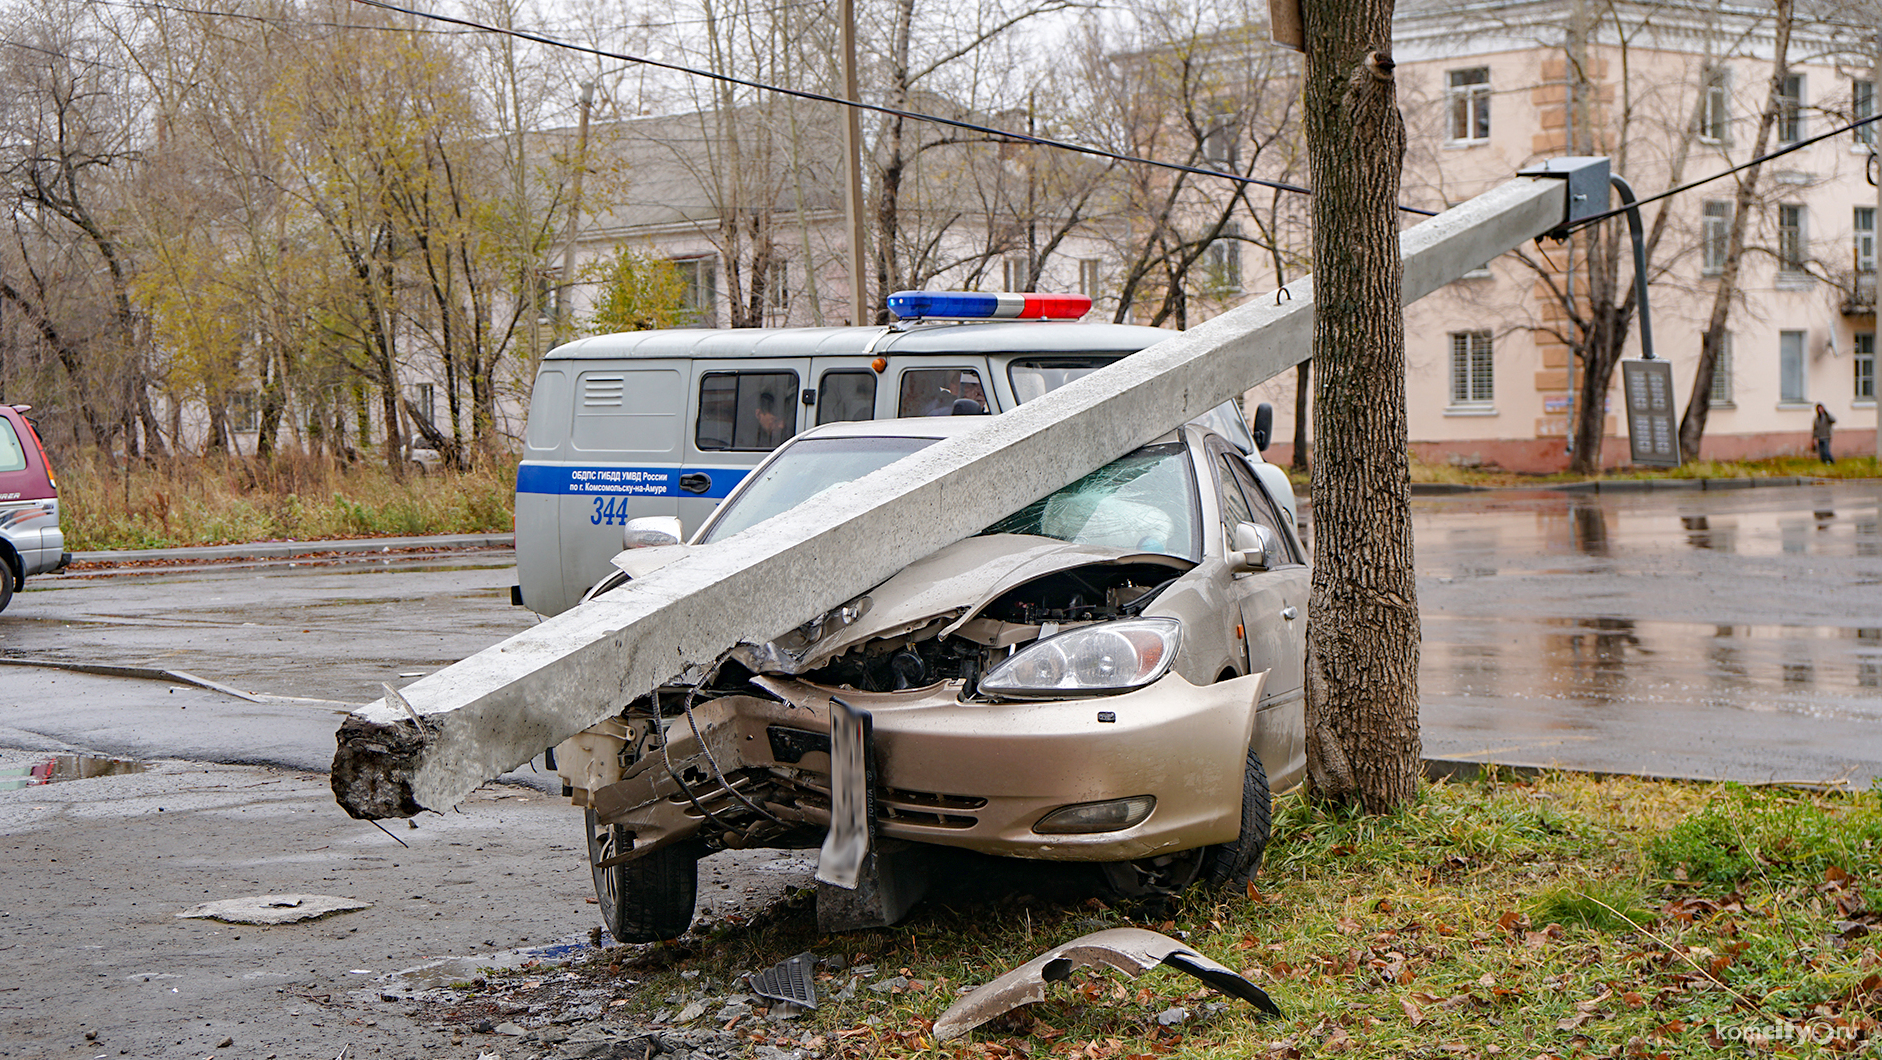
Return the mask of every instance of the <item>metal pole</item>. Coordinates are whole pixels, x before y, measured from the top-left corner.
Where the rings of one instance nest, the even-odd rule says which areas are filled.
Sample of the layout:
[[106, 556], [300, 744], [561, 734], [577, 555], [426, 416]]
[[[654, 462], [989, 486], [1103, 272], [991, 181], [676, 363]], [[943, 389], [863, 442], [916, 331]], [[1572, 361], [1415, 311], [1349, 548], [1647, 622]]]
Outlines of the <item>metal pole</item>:
[[[859, 326], [867, 324], [865, 211], [863, 196], [861, 156], [862, 140], [859, 111], [853, 106], [844, 108], [843, 143], [847, 171], [845, 205], [846, 218], [849, 228], [849, 258], [851, 282], [850, 324]], [[856, 53], [855, 0], [842, 0], [840, 45], [845, 98], [855, 102], [859, 97]]]
[[560, 336], [572, 321], [570, 309], [574, 279], [574, 264], [581, 202], [583, 173], [585, 169], [591, 107], [596, 84], [593, 80], [582, 83], [577, 140], [570, 181], [570, 198], [565, 246], [557, 299], [557, 331]]

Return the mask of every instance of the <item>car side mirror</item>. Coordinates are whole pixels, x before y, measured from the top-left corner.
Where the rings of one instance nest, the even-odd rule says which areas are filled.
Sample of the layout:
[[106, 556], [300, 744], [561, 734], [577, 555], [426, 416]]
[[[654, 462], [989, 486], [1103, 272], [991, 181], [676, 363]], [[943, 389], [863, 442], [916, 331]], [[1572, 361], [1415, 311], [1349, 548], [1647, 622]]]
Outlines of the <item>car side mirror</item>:
[[1248, 522], [1237, 523], [1232, 536], [1233, 549], [1228, 553], [1227, 560], [1231, 570], [1237, 573], [1266, 571], [1279, 564], [1281, 548], [1278, 538], [1268, 527]]
[[644, 516], [629, 519], [623, 531], [623, 546], [628, 549], [645, 548], [679, 544], [683, 533], [681, 521], [677, 516]]
[[1257, 405], [1251, 429], [1254, 442], [1258, 451], [1265, 452], [1268, 448], [1271, 440], [1274, 411], [1270, 403], [1262, 402]]

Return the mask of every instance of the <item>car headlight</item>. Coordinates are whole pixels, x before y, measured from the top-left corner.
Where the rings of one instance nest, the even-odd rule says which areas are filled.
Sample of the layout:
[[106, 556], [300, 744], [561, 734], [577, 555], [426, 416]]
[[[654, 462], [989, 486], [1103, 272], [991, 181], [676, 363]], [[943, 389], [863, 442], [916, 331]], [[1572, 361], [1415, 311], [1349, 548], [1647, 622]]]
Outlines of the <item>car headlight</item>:
[[1171, 666], [1180, 643], [1180, 623], [1170, 618], [1139, 618], [1085, 626], [1038, 641], [990, 669], [979, 683], [979, 691], [990, 695], [1023, 698], [1056, 698], [1119, 692], [1141, 687], [1159, 679]]

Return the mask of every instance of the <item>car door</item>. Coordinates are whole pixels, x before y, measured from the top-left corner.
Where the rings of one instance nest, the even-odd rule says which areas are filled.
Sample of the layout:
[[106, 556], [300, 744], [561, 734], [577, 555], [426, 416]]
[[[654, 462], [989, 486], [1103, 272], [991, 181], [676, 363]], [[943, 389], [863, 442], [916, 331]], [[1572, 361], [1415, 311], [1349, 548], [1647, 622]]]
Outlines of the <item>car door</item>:
[[1275, 563], [1269, 570], [1231, 574], [1231, 592], [1241, 616], [1249, 672], [1270, 671], [1259, 707], [1257, 746], [1277, 791], [1296, 781], [1304, 770], [1304, 667], [1310, 570], [1295, 544], [1296, 538], [1285, 530], [1278, 509], [1232, 447], [1218, 443], [1210, 445], [1209, 454], [1220, 497], [1225, 549], [1232, 548], [1236, 523], [1247, 522], [1266, 527], [1275, 537]]

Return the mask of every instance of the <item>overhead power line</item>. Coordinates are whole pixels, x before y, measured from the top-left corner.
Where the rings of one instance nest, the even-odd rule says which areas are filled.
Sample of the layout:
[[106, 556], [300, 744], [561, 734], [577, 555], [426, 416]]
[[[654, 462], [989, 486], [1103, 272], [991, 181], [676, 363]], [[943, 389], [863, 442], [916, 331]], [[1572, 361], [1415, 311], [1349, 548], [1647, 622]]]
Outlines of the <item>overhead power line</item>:
[[[414, 17], [453, 24], [557, 48], [769, 92], [974, 132], [1003, 141], [1026, 143], [1125, 163], [1143, 165], [1305, 195], [1312, 192], [1303, 186], [1190, 165], [1113, 152], [1091, 146], [1002, 129], [958, 119], [846, 99], [812, 91], [786, 87], [644, 57], [572, 43], [512, 28], [493, 26], [458, 17], [416, 10], [381, 0], [353, 0], [363, 5]], [[1433, 217], [1435, 212], [1401, 205], [1399, 211]]]

